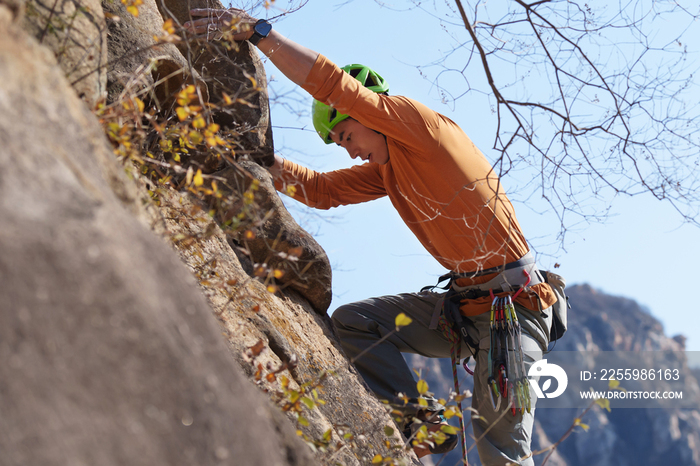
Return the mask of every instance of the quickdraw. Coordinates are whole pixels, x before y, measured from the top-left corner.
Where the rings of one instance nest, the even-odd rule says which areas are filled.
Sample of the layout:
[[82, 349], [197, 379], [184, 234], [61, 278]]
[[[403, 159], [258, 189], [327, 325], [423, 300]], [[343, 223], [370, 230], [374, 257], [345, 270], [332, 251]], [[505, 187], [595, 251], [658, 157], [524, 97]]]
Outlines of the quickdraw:
[[530, 282], [530, 276], [525, 272], [528, 276], [528, 281], [513, 296], [493, 297], [490, 315], [490, 346], [488, 356], [489, 373], [488, 378], [489, 392], [493, 409], [497, 412], [501, 405], [501, 399], [505, 400], [506, 404], [510, 406], [512, 415], [516, 415], [519, 410], [522, 415], [526, 411], [531, 413], [531, 406], [529, 392], [529, 384], [525, 370], [521, 338], [521, 328], [513, 301]]

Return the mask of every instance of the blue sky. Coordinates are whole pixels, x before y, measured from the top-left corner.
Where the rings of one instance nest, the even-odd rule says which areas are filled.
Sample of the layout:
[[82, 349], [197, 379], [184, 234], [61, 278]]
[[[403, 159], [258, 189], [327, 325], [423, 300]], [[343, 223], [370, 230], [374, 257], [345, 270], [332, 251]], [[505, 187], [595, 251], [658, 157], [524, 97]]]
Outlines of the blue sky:
[[[559, 222], [546, 205], [530, 197], [525, 203], [521, 190], [512, 196], [521, 225], [538, 256], [541, 268], [554, 270], [565, 277], [570, 285], [587, 283], [607, 293], [635, 299], [663, 322], [667, 335], [685, 334], [688, 350], [700, 351], [700, 313], [697, 308], [698, 279], [696, 269], [700, 261], [700, 228], [685, 223], [672, 206], [645, 194], [594, 199], [593, 206], [601, 211], [611, 203], [610, 212], [604, 222], [574, 222], [561, 242]], [[392, 93], [411, 97], [456, 121], [488, 157], [494, 157], [493, 146], [495, 117], [490, 110], [488, 96], [475, 94], [445, 104], [434, 83], [433, 68], [425, 67], [423, 77], [417, 68], [436, 61], [460, 40], [467, 40], [461, 27], [447, 25], [454, 38], [445, 33], [438, 20], [422, 10], [399, 11], [370, 0], [356, 0], [346, 3], [310, 0], [304, 7], [275, 23], [274, 27], [289, 38], [325, 55], [338, 64], [363, 63], [373, 67], [389, 81]], [[415, 291], [434, 282], [445, 271], [422, 247], [399, 218], [386, 198], [364, 204], [334, 209], [328, 212], [312, 211], [286, 201], [298, 221], [312, 233], [327, 252], [334, 269], [334, 297], [331, 311], [341, 304], [373, 296]], [[289, 105], [307, 110], [312, 100], [302, 91], [296, 89], [271, 63], [266, 62], [268, 77], [271, 81], [272, 116], [276, 150], [284, 157], [321, 171], [350, 166], [353, 162], [342, 149], [324, 145], [312, 129], [309, 115], [289, 112]], [[527, 187], [530, 180], [516, 172], [504, 180], [505, 186]], [[673, 32], [678, 24], [659, 23], [658, 37]], [[443, 83], [454, 83], [451, 89], [459, 89], [461, 76], [443, 75]], [[690, 84], [696, 99], [699, 94], [696, 81]], [[411, 2], [396, 2], [400, 7]], [[279, 9], [287, 5], [275, 2]]]

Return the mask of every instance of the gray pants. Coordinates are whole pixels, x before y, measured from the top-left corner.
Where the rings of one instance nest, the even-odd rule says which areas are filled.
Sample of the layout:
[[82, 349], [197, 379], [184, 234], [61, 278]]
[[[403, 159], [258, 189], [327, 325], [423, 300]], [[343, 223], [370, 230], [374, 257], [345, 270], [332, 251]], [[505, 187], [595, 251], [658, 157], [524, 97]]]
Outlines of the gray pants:
[[[439, 330], [430, 329], [431, 318], [444, 293], [423, 292], [373, 298], [341, 306], [331, 315], [347, 357], [352, 359], [394, 329], [395, 317], [402, 312], [413, 319], [413, 323], [390, 336], [384, 341], [364, 354], [353, 363], [378, 398], [399, 406], [396, 396], [400, 392], [411, 398], [419, 398], [414, 378], [401, 353], [413, 353], [436, 358], [449, 358], [451, 345]], [[469, 334], [479, 343], [480, 349], [476, 355], [476, 365], [472, 406], [484, 419], [471, 419], [475, 438], [479, 439], [477, 447], [482, 464], [486, 466], [514, 463], [530, 466], [535, 464], [532, 458], [521, 460], [529, 455], [536, 397], [532, 397], [532, 411], [514, 415], [508, 413], [499, 419], [505, 404], [501, 403], [500, 412], [494, 412], [487, 387], [490, 312], [481, 315], [468, 318], [472, 323]], [[551, 314], [548, 309], [540, 313], [534, 313], [516, 304], [517, 315], [522, 327], [522, 342], [526, 372], [534, 361], [540, 360], [548, 344], [549, 329], [551, 325]], [[472, 354], [472, 350], [462, 343], [462, 358]], [[495, 423], [493, 427], [484, 434], [488, 427]]]

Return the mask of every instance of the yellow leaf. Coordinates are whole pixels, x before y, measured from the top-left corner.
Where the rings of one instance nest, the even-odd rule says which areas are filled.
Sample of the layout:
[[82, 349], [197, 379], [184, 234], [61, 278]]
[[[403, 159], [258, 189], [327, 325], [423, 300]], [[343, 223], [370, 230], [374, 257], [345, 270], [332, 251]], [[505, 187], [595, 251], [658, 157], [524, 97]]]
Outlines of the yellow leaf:
[[137, 7], [133, 5], [129, 6], [126, 7], [127, 11], [135, 17], [138, 17], [139, 15], [139, 11]]
[[201, 169], [198, 169], [195, 175], [194, 176], [193, 181], [195, 186], [200, 186], [202, 185], [204, 180], [203, 179]]
[[268, 284], [267, 289], [268, 292], [273, 294], [277, 292], [278, 288], [277, 286], [273, 285], [269, 285]]
[[274, 278], [279, 279], [283, 277], [285, 272], [279, 269], [275, 269], [273, 273], [274, 277]]
[[596, 400], [595, 399], [595, 403], [599, 405], [600, 407], [605, 409], [609, 412], [611, 412], [609, 399], [605, 398], [600, 398]]
[[189, 136], [191, 142], [196, 145], [201, 144], [203, 141], [203, 136], [197, 131], [190, 131]]
[[619, 387], [620, 383], [620, 381], [616, 380], [611, 378], [609, 381], [609, 388], [610, 388], [614, 389]]
[[575, 418], [574, 423], [575, 426], [579, 426], [583, 428], [586, 432], [589, 428], [588, 424], [582, 423], [580, 418]]
[[423, 395], [427, 392], [429, 387], [426, 381], [421, 379], [417, 383], [417, 389], [419, 393], [419, 394]]
[[406, 326], [412, 323], [412, 319], [404, 314], [405, 313], [400, 313], [400, 314], [396, 316], [395, 321], [396, 328], [397, 330], [401, 327]]
[[428, 406], [428, 402], [424, 398], [420, 397], [422, 398], [418, 398], [418, 402], [421, 407], [426, 407]]
[[189, 113], [187, 107], [177, 107], [176, 109], [176, 113], [180, 121], [184, 121], [188, 116]]
[[380, 464], [383, 460], [382, 456], [379, 454], [378, 454], [374, 456], [372, 460], [372, 464]]
[[173, 147], [171, 141], [166, 139], [164, 139], [159, 141], [159, 144], [162, 150], [166, 152], [171, 152]]
[[165, 31], [169, 34], [173, 34], [175, 31], [174, 24], [172, 18], [170, 18], [165, 21], [163, 25], [163, 30]]
[[193, 120], [192, 125], [194, 128], [198, 129], [202, 129], [206, 127], [206, 123], [203, 117], [201, 115], [199, 116]]

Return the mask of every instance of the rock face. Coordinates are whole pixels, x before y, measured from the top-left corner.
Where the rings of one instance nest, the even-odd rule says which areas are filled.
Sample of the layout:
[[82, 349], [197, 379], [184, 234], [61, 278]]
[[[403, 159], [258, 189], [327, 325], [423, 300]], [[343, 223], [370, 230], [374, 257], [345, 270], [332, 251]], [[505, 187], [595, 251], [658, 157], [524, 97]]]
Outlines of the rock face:
[[156, 38], [164, 35], [163, 25], [164, 21], [157, 8], [154, 0], [145, 0], [138, 8], [138, 16], [132, 15], [121, 1], [104, 0], [102, 6], [110, 19], [107, 20], [108, 52], [107, 84], [108, 102], [114, 102], [126, 95], [137, 94], [144, 100], [152, 102], [162, 111], [169, 111], [174, 103], [175, 93], [179, 91], [185, 82], [195, 83], [202, 98], [205, 103], [208, 99], [208, 90], [198, 73], [194, 72], [175, 45], [167, 42], [157, 42]]
[[[191, 60], [192, 66], [208, 84], [212, 103], [221, 104], [224, 100], [224, 94], [237, 97], [235, 102], [215, 113], [214, 120], [222, 126], [239, 132], [251, 158], [261, 161], [268, 166], [274, 164], [274, 151], [268, 99], [266, 75], [256, 49], [247, 42], [225, 44], [221, 43], [201, 41], [179, 43], [179, 48], [183, 55]], [[179, 0], [161, 0], [156, 3], [164, 18], [171, 19], [177, 24], [183, 24], [190, 20], [189, 9], [211, 8], [218, 9], [225, 8], [219, 0], [190, 0], [186, 2]]]
[[110, 184], [129, 182], [112, 153], [97, 122], [71, 90], [52, 56], [10, 22], [9, 10], [0, 5], [0, 96], [0, 185], [2, 226], [0, 230], [0, 272], [3, 296], [0, 313], [0, 403], [0, 447], [3, 465], [50, 464], [311, 464], [311, 456], [282, 415], [247, 380], [231, 358], [208, 305], [178, 256], [134, 218], [110, 189]]
[[[696, 409], [673, 409], [647, 408], [613, 409], [609, 413], [596, 407], [582, 421], [591, 427], [587, 432], [577, 431], [558, 447], [548, 461], [547, 465], [575, 466], [594, 465], [700, 465], [700, 411]], [[683, 352], [682, 338], [664, 336], [662, 324], [631, 299], [607, 295], [586, 285], [578, 285], [566, 288], [572, 308], [569, 312], [569, 331], [556, 344], [554, 351], [572, 351], [580, 352], [603, 351], [645, 352], [650, 356], [655, 351]], [[533, 436], [533, 450], [544, 450], [562, 437], [582, 409], [542, 409], [537, 412]], [[449, 360], [430, 360], [412, 355], [406, 358], [413, 367], [423, 368], [423, 376], [435, 392], [444, 396], [453, 385]], [[700, 407], [697, 381], [690, 370], [683, 370], [685, 377], [683, 389], [684, 400]], [[471, 389], [472, 380], [460, 369], [463, 378], [460, 389]], [[459, 458], [453, 454], [444, 460], [442, 464], [454, 464]], [[683, 366], [684, 361], [664, 361], [675, 368]], [[470, 456], [470, 464], [478, 464], [478, 458]], [[538, 457], [537, 465], [544, 459], [543, 455]]]
[[92, 107], [106, 96], [107, 72], [107, 34], [103, 10], [98, 0], [30, 0], [26, 2], [25, 13], [21, 18], [23, 27], [41, 43], [49, 47], [54, 53], [69, 82], [72, 83], [77, 93]]
[[[118, 28], [126, 24], [148, 36], [163, 25], [153, 2], [141, 5], [138, 19], [129, 17], [120, 2], [108, 2], [110, 68], [106, 70], [110, 108], [123, 109], [111, 123], [102, 113], [103, 128], [78, 96], [89, 102], [105, 97], [101, 89], [88, 94], [75, 82], [73, 88], [55, 59], [60, 50], [37, 43], [35, 23], [28, 26], [22, 16], [23, 3], [0, 0], [0, 213], [0, 359], [1, 464], [221, 464], [252, 465], [369, 464], [377, 454], [401, 464], [419, 464], [412, 452], [406, 450], [386, 409], [374, 399], [342, 353], [325, 312], [330, 301], [330, 268], [322, 248], [291, 219], [272, 188], [267, 172], [243, 158], [214, 153], [226, 169], [209, 173], [193, 159], [176, 166], [168, 157], [145, 153], [159, 139], [123, 139], [129, 124], [141, 131], [148, 120], [168, 108], [144, 96], [173, 102], [173, 88], [198, 76], [175, 68], [171, 74], [181, 81], [162, 87], [158, 76], [141, 67], [151, 58], [170, 63], [187, 62], [175, 47], [141, 49], [148, 40]], [[259, 136], [238, 141], [242, 153], [262, 150]], [[149, 109], [137, 116], [134, 95], [143, 95]], [[205, 144], [191, 143], [190, 151], [207, 151]], [[258, 112], [249, 126], [254, 127], [264, 120]], [[127, 146], [137, 152], [118, 152]]]

